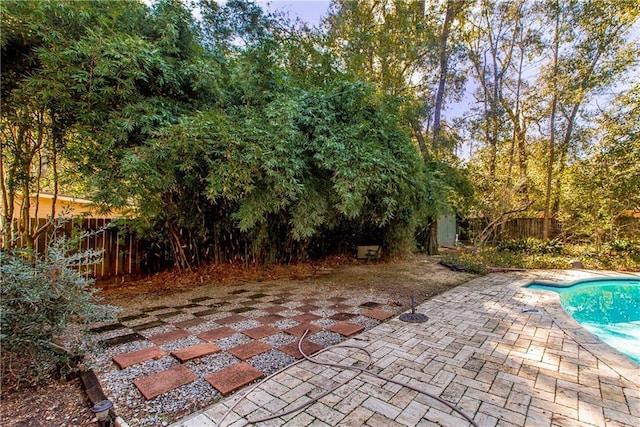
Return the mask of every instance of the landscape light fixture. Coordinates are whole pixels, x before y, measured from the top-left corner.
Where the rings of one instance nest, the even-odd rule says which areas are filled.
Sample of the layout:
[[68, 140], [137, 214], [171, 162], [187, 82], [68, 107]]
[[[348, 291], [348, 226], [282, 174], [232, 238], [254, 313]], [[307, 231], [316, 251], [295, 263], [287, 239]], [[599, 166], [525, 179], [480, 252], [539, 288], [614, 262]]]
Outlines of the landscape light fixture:
[[109, 410], [113, 407], [113, 403], [110, 400], [106, 399], [96, 402], [95, 404], [91, 409], [95, 416], [98, 423], [100, 427], [109, 427], [110, 423], [110, 419]]

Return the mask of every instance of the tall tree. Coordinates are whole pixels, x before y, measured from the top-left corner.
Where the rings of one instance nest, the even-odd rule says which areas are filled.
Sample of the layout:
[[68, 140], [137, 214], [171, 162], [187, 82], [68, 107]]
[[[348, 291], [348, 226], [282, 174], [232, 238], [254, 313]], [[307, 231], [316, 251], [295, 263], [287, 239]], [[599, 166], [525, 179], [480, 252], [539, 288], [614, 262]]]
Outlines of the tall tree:
[[[544, 236], [549, 237], [551, 217], [560, 210], [560, 192], [569, 150], [575, 147], [574, 134], [580, 124], [578, 120], [580, 111], [584, 108], [592, 96], [602, 89], [608, 87], [632, 65], [637, 61], [638, 47], [627, 41], [629, 31], [634, 24], [638, 22], [640, 12], [635, 1], [623, 1], [612, 3], [593, 0], [580, 2], [556, 2], [547, 7], [547, 16], [557, 23], [554, 39], [551, 45], [554, 59], [550, 66], [551, 73], [547, 79], [548, 83], [551, 110], [549, 124], [549, 146], [544, 208], [545, 216]], [[558, 146], [554, 138], [561, 120], [561, 139]], [[555, 178], [555, 186], [551, 184]]]

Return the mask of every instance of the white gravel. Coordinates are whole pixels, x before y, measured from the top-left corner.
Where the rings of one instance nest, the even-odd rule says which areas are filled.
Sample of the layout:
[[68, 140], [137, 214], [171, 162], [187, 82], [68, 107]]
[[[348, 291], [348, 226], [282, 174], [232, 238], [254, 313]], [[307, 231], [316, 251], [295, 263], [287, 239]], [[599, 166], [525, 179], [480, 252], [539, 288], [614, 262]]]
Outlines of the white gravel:
[[247, 336], [240, 333], [237, 333], [228, 337], [227, 337], [212, 341], [212, 343], [224, 350], [226, 350], [249, 342], [253, 340]]
[[196, 345], [206, 342], [194, 336], [190, 336], [185, 338], [174, 341], [168, 342], [161, 345], [160, 344], [160, 348], [167, 352], [179, 350]]
[[247, 320], [230, 324], [229, 327], [230, 327], [236, 330], [241, 331], [252, 329], [258, 327], [262, 325], [262, 323], [256, 320], [250, 319], [248, 320]]
[[247, 360], [248, 363], [257, 369], [261, 371], [267, 376], [291, 364], [297, 360], [289, 355], [278, 350], [275, 349], [255, 356]]
[[297, 338], [291, 335], [284, 333], [277, 333], [279, 334], [272, 335], [259, 340], [275, 348], [288, 344], [292, 342], [296, 341]]
[[185, 329], [190, 333], [196, 335], [209, 330], [215, 329], [220, 327], [220, 325], [211, 320], [209, 321], [205, 321], [205, 322], [198, 325], [187, 328]]
[[221, 370], [239, 362], [239, 360], [233, 356], [227, 353], [219, 353], [207, 356], [185, 363], [185, 366], [200, 377], [202, 377]]
[[320, 319], [314, 320], [310, 322], [312, 324], [322, 328], [328, 328], [336, 324], [338, 322], [337, 321], [330, 319], [326, 318], [322, 318]]
[[292, 319], [284, 319], [276, 322], [274, 324], [275, 327], [282, 330], [297, 326], [299, 322]]
[[374, 319], [364, 316], [361, 315], [359, 316], [349, 320], [352, 323], [357, 324], [363, 326], [367, 329], [369, 329], [377, 325], [381, 322]]
[[164, 326], [160, 326], [148, 329], [143, 330], [138, 332], [141, 336], [142, 335], [147, 338], [163, 333], [169, 332], [175, 330], [176, 328], [170, 325], [162, 325]]
[[337, 344], [343, 341], [342, 336], [336, 333], [329, 331], [321, 331], [307, 337], [310, 341], [321, 345], [326, 347]]

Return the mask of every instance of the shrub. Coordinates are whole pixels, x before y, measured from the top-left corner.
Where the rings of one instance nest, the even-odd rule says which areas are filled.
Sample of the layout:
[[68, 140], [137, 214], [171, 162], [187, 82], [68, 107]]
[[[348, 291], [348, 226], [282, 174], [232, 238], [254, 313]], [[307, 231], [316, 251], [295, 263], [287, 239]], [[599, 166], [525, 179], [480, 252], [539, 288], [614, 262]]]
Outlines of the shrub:
[[0, 274], [2, 289], [0, 321], [2, 345], [2, 376], [3, 386], [15, 387], [41, 385], [51, 380], [61, 366], [68, 366], [70, 359], [69, 349], [60, 344], [61, 335], [72, 324], [87, 326], [91, 322], [108, 319], [114, 314], [115, 308], [98, 304], [99, 300], [94, 294], [93, 280], [86, 277], [79, 271], [79, 267], [93, 264], [99, 261], [101, 253], [96, 251], [77, 252], [72, 249], [78, 247], [77, 242], [63, 237], [50, 241], [45, 255], [40, 255], [30, 250], [16, 248], [0, 251]]
[[529, 254], [552, 254], [557, 255], [562, 254], [563, 248], [563, 243], [556, 239], [550, 240], [544, 240], [531, 237], [525, 238], [502, 241], [497, 246], [498, 251], [508, 251], [519, 252]]
[[626, 238], [622, 239], [619, 239], [608, 242], [603, 245], [603, 249], [609, 252], [610, 256], [616, 254], [622, 256], [628, 256], [634, 258], [640, 258], [640, 240], [627, 239]]

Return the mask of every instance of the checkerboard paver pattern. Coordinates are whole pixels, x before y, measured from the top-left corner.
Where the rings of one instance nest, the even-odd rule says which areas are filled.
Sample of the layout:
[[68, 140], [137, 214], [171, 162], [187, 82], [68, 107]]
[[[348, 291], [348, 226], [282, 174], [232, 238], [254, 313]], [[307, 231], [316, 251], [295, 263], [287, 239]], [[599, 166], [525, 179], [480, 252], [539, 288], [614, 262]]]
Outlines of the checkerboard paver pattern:
[[[640, 426], [640, 366], [589, 335], [562, 310], [557, 295], [523, 288], [534, 276], [494, 274], [467, 283], [422, 304], [417, 311], [428, 315], [429, 321], [422, 324], [403, 323], [397, 318], [370, 329], [346, 343], [363, 346], [373, 355], [373, 369], [384, 375], [419, 387], [452, 403], [469, 415], [481, 426]], [[353, 373], [305, 361], [279, 374], [245, 397], [242, 391], [173, 425], [189, 427], [217, 424], [231, 405], [238, 403], [221, 425], [236, 425], [259, 416], [277, 413], [344, 382], [336, 391], [298, 412], [272, 420], [269, 425], [296, 426], [336, 425], [345, 426], [462, 426], [470, 424], [446, 406], [422, 394], [368, 375], [361, 375], [349, 381]], [[352, 349], [335, 347], [317, 356], [321, 360], [349, 365], [362, 364], [366, 359], [363, 353]]]
[[[314, 340], [323, 333], [334, 334], [333, 341], [341, 341], [345, 337], [330, 331], [333, 326], [340, 324], [349, 331], [359, 331], [365, 328], [356, 322], [365, 322], [369, 326], [379, 324], [382, 320], [376, 316], [367, 317], [365, 313], [370, 307], [375, 307], [387, 317], [393, 316], [399, 309], [387, 305], [382, 301], [371, 301], [372, 296], [356, 296], [351, 299], [335, 296], [326, 299], [318, 298], [312, 288], [307, 293], [289, 292], [283, 287], [272, 289], [267, 283], [263, 286], [230, 286], [217, 295], [197, 297], [171, 305], [162, 304], [123, 314], [117, 322], [97, 325], [92, 330], [97, 341], [104, 347], [114, 349], [113, 363], [127, 376], [132, 375], [131, 382], [146, 400], [151, 400], [200, 378], [212, 385], [211, 395], [229, 393], [269, 373], [260, 371], [260, 355], [270, 351], [280, 352], [283, 358], [302, 358], [297, 349], [297, 339], [309, 328], [303, 347], [310, 354], [325, 347]], [[209, 369], [196, 366], [206, 364], [207, 356], [223, 354], [232, 364], [220, 370], [236, 375], [240, 373], [239, 380], [230, 375], [217, 375]], [[163, 368], [153, 368], [153, 375], [137, 374], [137, 366], [155, 358]], [[117, 352], [118, 346], [131, 343], [149, 347], [138, 350]]]

